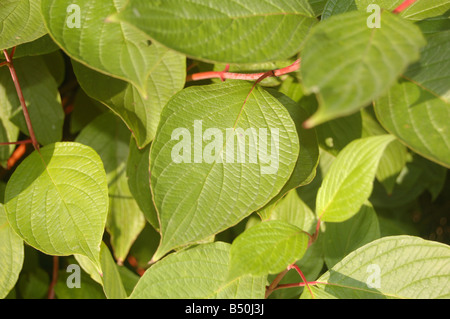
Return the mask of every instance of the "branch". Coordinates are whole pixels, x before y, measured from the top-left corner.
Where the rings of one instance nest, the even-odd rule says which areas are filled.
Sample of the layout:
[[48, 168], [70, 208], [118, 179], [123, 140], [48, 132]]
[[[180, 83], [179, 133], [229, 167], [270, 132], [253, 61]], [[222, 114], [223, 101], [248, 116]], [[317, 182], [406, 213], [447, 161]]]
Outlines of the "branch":
[[36, 138], [32, 125], [28, 110], [26, 104], [25, 98], [24, 98], [23, 94], [16, 71], [13, 64], [13, 58], [15, 51], [14, 47], [9, 55], [7, 50], [3, 50], [6, 60], [6, 64], [9, 69], [20, 101], [26, 122], [31, 139], [35, 150], [39, 151], [39, 145]]
[[27, 140], [15, 142], [6, 142], [0, 143], [0, 146], [18, 145], [31, 144], [32, 144], [32, 140], [30, 139]]
[[398, 14], [405, 10], [409, 7], [418, 0], [406, 0], [392, 12], [395, 14]]
[[301, 277], [304, 282], [305, 285], [309, 291], [311, 295], [312, 299], [314, 299], [314, 295], [306, 278], [300, 269], [296, 264], [294, 264], [290, 266], [289, 265], [288, 270], [293, 269], [295, 269], [297, 272]]
[[280, 281], [282, 280], [289, 270], [290, 269], [287, 269], [285, 270], [279, 274], [277, 276], [274, 280], [270, 285], [271, 286], [266, 287], [265, 299], [267, 299], [270, 295], [272, 292], [276, 290]]
[[[187, 82], [192, 81], [196, 81], [208, 79], [218, 78], [225, 82], [226, 79], [249, 80], [258, 80], [262, 77], [266, 75], [268, 72], [254, 73], [252, 74], [234, 73], [228, 72], [229, 66], [228, 64], [227, 67], [224, 71], [215, 71], [205, 72], [188, 75], [186, 80]], [[292, 65], [281, 69], [270, 71], [269, 72], [273, 72], [269, 75], [272, 76], [279, 77], [279, 76], [297, 71], [300, 67], [300, 59], [295, 61]]]
[[50, 284], [48, 292], [48, 299], [54, 299], [55, 297], [55, 293], [54, 288], [56, 284], [58, 279], [59, 263], [59, 257], [55, 256], [53, 258], [53, 271], [51, 284]]

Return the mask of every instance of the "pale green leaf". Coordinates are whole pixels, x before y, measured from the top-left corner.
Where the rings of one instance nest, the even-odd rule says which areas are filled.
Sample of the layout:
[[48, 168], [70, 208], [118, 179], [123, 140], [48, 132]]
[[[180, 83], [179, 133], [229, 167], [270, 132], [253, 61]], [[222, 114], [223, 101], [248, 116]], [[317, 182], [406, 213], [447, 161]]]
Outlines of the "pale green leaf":
[[381, 28], [368, 28], [367, 23], [368, 14], [355, 11], [334, 16], [322, 22], [313, 28], [302, 52], [302, 66], [301, 71], [306, 93], [316, 93], [319, 101], [319, 110], [305, 123], [309, 128], [335, 118], [355, 113], [359, 109], [366, 106], [373, 100], [385, 93], [411, 62], [418, 60], [420, 47], [425, 46], [425, 41], [418, 27], [389, 12], [383, 11], [381, 15]]
[[24, 259], [24, 246], [23, 241], [13, 230], [9, 225], [3, 205], [0, 203], [0, 282], [0, 299], [5, 298], [14, 286], [15, 286], [22, 268]]
[[[54, 42], [48, 34], [47, 34], [34, 41], [17, 46], [14, 56], [14, 60], [22, 57], [43, 55], [55, 52], [60, 49]], [[0, 60], [5, 60], [5, 56], [0, 54]]]
[[221, 242], [199, 245], [199, 246], [171, 254], [148, 269], [135, 288], [130, 298], [135, 299], [256, 299], [264, 299], [266, 280], [265, 276], [256, 277], [246, 276], [227, 281], [229, 263], [230, 245]]
[[[320, 284], [312, 287], [313, 294], [317, 298], [364, 299], [387, 298], [429, 299], [450, 297], [450, 247], [447, 245], [410, 236], [396, 236], [392, 237], [385, 237], [374, 241], [352, 252], [317, 280]], [[303, 293], [303, 297], [310, 297], [306, 289]]]
[[286, 193], [295, 188], [309, 184], [316, 175], [316, 168], [319, 162], [319, 150], [316, 133], [316, 130], [308, 130], [303, 128], [301, 124], [307, 119], [308, 114], [300, 105], [281, 93], [275, 91], [271, 89], [266, 90], [281, 103], [286, 108], [295, 124], [300, 143], [300, 152], [293, 172], [290, 178], [283, 188], [263, 209], [267, 211], [265, 214], [269, 214], [273, 207]]
[[139, 207], [130, 191], [126, 174], [126, 169], [129, 150], [129, 143], [131, 136], [129, 131], [120, 119], [112, 113], [108, 112], [99, 116], [87, 126], [83, 130], [76, 139], [77, 142], [88, 146], [92, 148], [98, 153], [102, 160], [107, 176], [110, 202], [109, 205], [110, 209], [106, 226], [107, 230], [111, 236], [111, 243], [116, 258], [120, 264], [125, 260], [133, 243], [145, 225], [145, 219]]
[[290, 265], [301, 259], [307, 250], [309, 238], [307, 234], [299, 228], [286, 222], [278, 220], [273, 220], [260, 223], [246, 230], [233, 241], [230, 253], [230, 263], [229, 278], [236, 278], [248, 274], [255, 276], [259, 276], [278, 273], [284, 270]]
[[159, 215], [162, 237], [162, 242], [154, 258], [158, 259], [174, 248], [209, 237], [236, 224], [241, 220], [266, 204], [281, 190], [290, 177], [298, 157], [299, 145], [296, 127], [288, 112], [280, 102], [260, 87], [256, 87], [250, 95], [252, 84], [230, 82], [216, 85], [191, 87], [182, 91], [172, 98], [163, 111], [161, 123], [151, 151], [150, 159], [151, 185], [155, 206]]
[[110, 23], [105, 21], [109, 15], [116, 13], [123, 9], [127, 1], [123, 0], [110, 1], [98, 0], [74, 0], [70, 1], [48, 0], [42, 0], [42, 12], [46, 26], [53, 40], [72, 58], [98, 71], [113, 77], [132, 83], [144, 96], [147, 89], [147, 79], [152, 67], [151, 63], [152, 55], [147, 39], [140, 32], [136, 32], [129, 26], [123, 23]]
[[[394, 141], [388, 145], [380, 161], [376, 176], [377, 180], [383, 185], [387, 193], [391, 194], [395, 185], [398, 176], [406, 164], [407, 154], [407, 148], [399, 141]], [[366, 137], [376, 135], [382, 135], [387, 133], [371, 115], [363, 110], [362, 114], [363, 116], [363, 137]]]
[[[323, 19], [327, 19], [332, 15], [340, 14], [349, 11], [356, 10], [373, 13], [373, 9], [369, 10], [368, 7], [373, 4], [379, 5], [381, 9], [392, 11], [402, 4], [405, 0], [329, 0], [324, 9]], [[446, 0], [434, 0], [431, 2], [428, 0], [417, 0], [414, 2], [400, 13], [398, 14], [408, 20], [416, 21], [441, 15], [450, 9], [450, 3]]]
[[46, 31], [40, 12], [41, 0], [2, 0], [0, 15], [0, 50], [6, 49], [35, 40], [45, 35]]
[[44, 147], [28, 156], [13, 173], [7, 185], [5, 196], [7, 216], [11, 226], [28, 244], [50, 255], [59, 256], [65, 256], [75, 254], [85, 255], [99, 266], [100, 246], [105, 226], [108, 209], [108, 197], [106, 175], [100, 157], [89, 147], [76, 143], [58, 143]]
[[108, 248], [104, 242], [102, 242], [100, 254], [101, 274], [97, 266], [84, 256], [80, 255], [75, 255], [76, 260], [81, 266], [91, 277], [95, 281], [102, 285], [106, 296], [109, 299], [124, 299], [128, 297], [124, 287], [117, 264], [115, 262]]
[[278, 220], [286, 222], [299, 228], [309, 233], [313, 234], [316, 224], [316, 218], [313, 212], [305, 202], [299, 197], [298, 193], [295, 189], [290, 191], [270, 209], [266, 209], [258, 212], [263, 220]]
[[316, 214], [319, 219], [323, 221], [334, 222], [341, 222], [347, 220], [359, 211], [361, 207], [371, 194], [373, 186], [373, 183], [380, 159], [387, 145], [392, 142], [395, 138], [389, 135], [380, 135], [356, 140], [345, 147], [339, 154], [333, 162], [318, 191], [316, 205]]
[[[16, 142], [19, 136], [20, 130], [10, 119], [20, 106], [17, 102], [17, 94], [9, 71], [5, 66], [0, 69], [0, 136], [1, 142], [7, 143], [10, 142]], [[0, 161], [2, 166], [6, 168], [7, 161], [16, 147], [12, 145], [6, 145], [4, 146], [0, 146]]]
[[139, 150], [134, 140], [131, 140], [126, 173], [128, 180], [129, 189], [147, 220], [152, 225], [154, 229], [159, 230], [159, 222], [155, 207], [152, 199], [152, 195], [150, 187], [150, 154], [151, 144], [147, 145], [144, 149]]
[[80, 85], [89, 96], [101, 102], [110, 108], [114, 112], [121, 117], [131, 131], [136, 140], [138, 147], [143, 148], [153, 140], [160, 118], [161, 111], [170, 98], [176, 93], [184, 87], [186, 75], [186, 58], [179, 54], [164, 48], [159, 45], [154, 44], [148, 47], [148, 63], [150, 70], [146, 79], [147, 87], [145, 95], [140, 93], [134, 86], [124, 81], [118, 79], [114, 79], [108, 76], [95, 71], [75, 61], [72, 61], [75, 73]]
[[[64, 120], [64, 113], [58, 88], [58, 84], [46, 64], [44, 58], [40, 56], [30, 57], [19, 58], [14, 64], [26, 102], [35, 135], [38, 142], [43, 145], [46, 145], [58, 142], [62, 140]], [[20, 102], [15, 89], [8, 91], [9, 103], [16, 107], [16, 112], [12, 114], [11, 121], [19, 127], [23, 133], [29, 135], [28, 129], [22, 109], [20, 107]]]
[[269, 0], [262, 2], [258, 0], [241, 0], [220, 2], [204, 0], [186, 1], [180, 0], [146, 1], [131, 0], [126, 8], [117, 17], [111, 17], [111, 20], [125, 21], [144, 31], [151, 39], [188, 56], [207, 61], [230, 63], [257, 63], [287, 59], [299, 52], [304, 39], [312, 25], [318, 22], [307, 0], [300, 0], [293, 2], [288, 2], [280, 0]]
[[421, 60], [410, 67], [401, 80], [389, 90], [388, 94], [375, 101], [375, 109], [377, 117], [381, 123], [388, 131], [396, 136], [411, 149], [425, 157], [443, 166], [450, 167], [450, 129], [448, 123], [450, 116], [450, 92], [448, 83], [450, 79], [450, 60], [449, 56], [450, 48], [448, 40], [450, 31], [433, 34], [427, 38], [428, 44], [422, 51]]

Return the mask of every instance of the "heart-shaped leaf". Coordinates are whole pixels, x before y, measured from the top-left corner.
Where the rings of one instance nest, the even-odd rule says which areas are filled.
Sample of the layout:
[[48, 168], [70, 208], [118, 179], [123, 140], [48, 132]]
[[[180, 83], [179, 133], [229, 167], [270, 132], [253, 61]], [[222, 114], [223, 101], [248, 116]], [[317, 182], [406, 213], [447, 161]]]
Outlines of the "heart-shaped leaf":
[[28, 156], [15, 171], [8, 182], [5, 194], [7, 216], [11, 226], [28, 244], [50, 255], [59, 256], [65, 256], [75, 254], [81, 254], [86, 256], [99, 266], [100, 262], [100, 246], [105, 227], [108, 210], [108, 189], [105, 171], [100, 158], [91, 148], [77, 143], [59, 143], [46, 146]]
[[252, 212], [262, 207], [277, 194], [290, 178], [299, 154], [299, 143], [295, 125], [286, 109], [279, 101], [260, 87], [256, 87], [250, 95], [252, 84], [230, 82], [216, 85], [189, 87], [173, 97], [162, 112], [161, 121], [150, 155], [151, 184], [155, 205], [159, 215], [162, 238], [161, 244], [154, 258], [158, 259], [173, 248], [204, 239], [237, 223]]

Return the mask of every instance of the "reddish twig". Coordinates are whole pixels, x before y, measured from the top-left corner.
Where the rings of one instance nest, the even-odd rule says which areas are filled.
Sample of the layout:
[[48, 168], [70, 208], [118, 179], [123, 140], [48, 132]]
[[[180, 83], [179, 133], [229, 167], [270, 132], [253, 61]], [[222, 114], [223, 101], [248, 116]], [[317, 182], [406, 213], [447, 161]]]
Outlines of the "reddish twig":
[[308, 248], [310, 246], [317, 240], [320, 230], [320, 228], [321, 222], [320, 217], [317, 222], [317, 223], [316, 227], [315, 232], [312, 236], [310, 234], [310, 239], [308, 244]]
[[306, 278], [300, 269], [296, 264], [294, 264], [290, 266], [289, 265], [288, 270], [293, 269], [295, 269], [300, 276], [304, 282], [305, 286], [306, 286], [310, 293], [312, 298], [314, 299], [314, 295], [308, 282]]
[[[249, 80], [258, 80], [269, 72], [254, 73], [252, 74], [234, 73], [228, 72], [229, 68], [229, 64], [224, 71], [215, 71], [205, 72], [188, 75], [186, 81], [197, 81], [201, 80], [217, 78], [222, 79], [223, 82], [226, 79]], [[300, 59], [295, 61], [292, 65], [281, 69], [270, 71], [271, 72], [270, 76], [280, 77], [279, 76], [297, 71], [300, 67]]]
[[15, 142], [6, 142], [0, 143], [0, 146], [17, 145], [30, 144], [32, 144], [32, 140], [30, 139], [27, 140]]
[[282, 280], [289, 270], [290, 269], [287, 269], [285, 270], [279, 274], [277, 276], [269, 286], [267, 287], [266, 288], [265, 298], [267, 299], [273, 291], [275, 291], [279, 285], [279, 282]]
[[8, 170], [14, 167], [17, 162], [25, 155], [27, 149], [26, 145], [29, 144], [31, 144], [31, 140], [28, 140], [23, 142], [28, 142], [19, 145], [8, 160], [7, 163], [7, 168]]
[[58, 279], [59, 263], [59, 257], [55, 256], [53, 258], [53, 269], [52, 280], [49, 287], [48, 294], [48, 299], [54, 299], [55, 297], [55, 293], [54, 288], [56, 284]]
[[405, 0], [404, 2], [395, 9], [393, 11], [394, 14], [398, 14], [405, 10], [409, 7], [418, 0]]
[[39, 145], [36, 138], [32, 125], [29, 113], [26, 104], [16, 71], [14, 67], [12, 58], [15, 52], [15, 48], [13, 48], [10, 55], [7, 50], [3, 50], [6, 60], [7, 65], [9, 69], [20, 101], [26, 122], [28, 129], [34, 148], [39, 152]]

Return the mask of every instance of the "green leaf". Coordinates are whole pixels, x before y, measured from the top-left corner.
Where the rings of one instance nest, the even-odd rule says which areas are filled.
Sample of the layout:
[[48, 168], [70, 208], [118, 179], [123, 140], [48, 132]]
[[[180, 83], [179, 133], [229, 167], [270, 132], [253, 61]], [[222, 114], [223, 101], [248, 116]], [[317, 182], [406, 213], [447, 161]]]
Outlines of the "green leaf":
[[109, 299], [123, 299], [127, 298], [127, 294], [123, 285], [119, 270], [108, 248], [104, 242], [102, 242], [101, 247], [100, 256], [101, 268], [101, 274], [100, 274], [97, 266], [84, 256], [80, 255], [75, 255], [76, 259], [87, 273], [90, 274], [91, 278], [102, 285], [106, 296]]
[[408, 153], [406, 166], [403, 168], [395, 182], [392, 193], [388, 194], [382, 186], [375, 181], [373, 192], [369, 200], [377, 207], [400, 207], [412, 202], [428, 188], [434, 199], [441, 191], [445, 183], [447, 169], [414, 153], [412, 155]]
[[312, 234], [316, 224], [316, 219], [313, 212], [299, 196], [295, 189], [290, 191], [270, 209], [257, 212], [263, 220], [278, 220], [286, 222]]
[[[407, 148], [399, 141], [394, 141], [388, 145], [380, 161], [376, 176], [377, 180], [381, 182], [388, 194], [392, 194], [397, 178], [406, 164], [407, 154]], [[382, 135], [387, 133], [371, 115], [363, 110], [362, 114], [363, 116], [363, 137], [366, 137], [376, 135]]]
[[9, 225], [3, 205], [0, 203], [0, 282], [0, 299], [4, 299], [9, 293], [14, 286], [15, 286], [22, 268], [24, 259], [24, 246], [23, 241], [13, 230]]
[[2, 6], [0, 14], [0, 50], [6, 49], [38, 39], [46, 34], [45, 26], [44, 26], [40, 12], [40, 0], [2, 0]]
[[148, 63], [150, 70], [146, 79], [147, 83], [147, 88], [145, 95], [140, 93], [133, 85], [121, 80], [115, 79], [95, 71], [76, 62], [72, 61], [75, 73], [80, 84], [84, 91], [91, 97], [101, 102], [107, 106], [115, 113], [120, 116], [132, 132], [139, 148], [143, 148], [153, 140], [160, 118], [161, 111], [165, 105], [173, 95], [184, 87], [186, 75], [186, 58], [179, 54], [164, 48], [159, 45], [154, 44], [148, 47]]
[[301, 0], [287, 3], [281, 0], [270, 0], [263, 2], [256, 0], [242, 0], [221, 2], [204, 0], [190, 1], [177, 0], [144, 2], [136, 0], [131, 0], [126, 8], [117, 17], [111, 17], [111, 20], [125, 21], [144, 31], [151, 39], [188, 56], [207, 61], [229, 63], [259, 63], [286, 59], [291, 57], [300, 51], [303, 41], [312, 25], [317, 22], [314, 13], [306, 0]]
[[[365, 299], [384, 298], [403, 298], [420, 299], [449, 298], [450, 294], [450, 247], [447, 245], [410, 236], [397, 236], [393, 237], [385, 237], [368, 244], [351, 253], [316, 281], [329, 284], [320, 284], [312, 287], [313, 293], [317, 298]], [[304, 291], [303, 297], [309, 297], [309, 292]], [[376, 280], [379, 273], [379, 281]]]
[[[10, 72], [5, 66], [0, 69], [0, 138], [1, 142], [16, 142], [19, 136], [20, 130], [10, 119], [12, 115], [21, 105], [15, 102], [17, 101], [17, 95], [13, 81], [12, 81]], [[0, 162], [3, 167], [7, 167], [7, 162], [15, 148], [14, 144], [13, 145], [0, 146]], [[13, 103], [10, 102], [12, 99]]]
[[[54, 42], [48, 34], [46, 34], [38, 39], [31, 42], [27, 43], [17, 46], [14, 56], [14, 60], [22, 57], [43, 55], [47, 54], [52, 53], [59, 50], [59, 48]], [[4, 55], [0, 55], [0, 60], [5, 60]]]
[[171, 254], [148, 269], [135, 288], [130, 298], [135, 299], [211, 299], [263, 299], [265, 292], [265, 276], [257, 277], [245, 276], [231, 280], [227, 279], [229, 264], [230, 245], [221, 242], [199, 245], [199, 246]]
[[346, 255], [360, 247], [379, 238], [380, 238], [380, 230], [376, 213], [374, 209], [370, 203], [366, 203], [361, 208], [359, 212], [351, 218], [341, 223], [326, 223], [326, 229], [323, 235], [324, 239], [323, 244], [323, 248], [325, 257], [325, 261], [329, 270], [338, 262], [343, 259]]
[[[390, 11], [392, 11], [405, 1], [403, 0], [331, 0], [327, 2], [322, 19], [326, 19], [333, 15], [339, 14], [350, 11], [357, 10], [365, 12], [368, 10], [368, 6], [372, 4], [377, 4], [383, 9]], [[445, 13], [450, 7], [448, 0], [434, 0], [431, 7], [429, 0], [417, 0], [399, 14], [399, 15], [406, 19], [416, 21], [431, 17], [434, 17]]]
[[[316, 241], [309, 246], [303, 257], [295, 263], [301, 270], [308, 282], [309, 281], [313, 281], [317, 279], [322, 272], [324, 264], [324, 259], [322, 245], [323, 236], [320, 234]], [[293, 287], [291, 288], [287, 288], [275, 290], [269, 297], [271, 299], [288, 299], [294, 298], [298, 299], [305, 287]], [[279, 284], [289, 284], [298, 283], [302, 280], [298, 273], [294, 270], [289, 270]], [[276, 274], [268, 276], [268, 281], [271, 282], [276, 278]]]
[[376, 115], [383, 126], [414, 151], [431, 160], [448, 168], [450, 167], [450, 131], [447, 120], [450, 116], [450, 91], [447, 84], [450, 79], [450, 61], [449, 54], [450, 46], [448, 42], [450, 31], [433, 34], [427, 38], [428, 43], [421, 53], [421, 60], [410, 67], [399, 82], [389, 90], [388, 94], [378, 99], [375, 104]]
[[295, 124], [300, 143], [300, 150], [294, 170], [291, 176], [280, 192], [262, 209], [267, 210], [266, 214], [270, 214], [271, 207], [292, 189], [309, 184], [316, 174], [316, 170], [319, 160], [319, 149], [317, 141], [316, 130], [308, 130], [303, 128], [301, 124], [307, 119], [308, 113], [300, 105], [281, 93], [268, 88], [267, 91], [281, 103], [286, 108]]
[[316, 209], [316, 214], [319, 219], [326, 222], [341, 222], [347, 220], [359, 211], [361, 207], [371, 194], [374, 180], [379, 161], [387, 145], [393, 141], [395, 137], [388, 135], [380, 135], [356, 140], [351, 143], [341, 151], [332, 164], [317, 194]]
[[159, 221], [153, 201], [150, 186], [150, 154], [151, 144], [147, 145], [144, 149], [139, 150], [134, 140], [131, 140], [126, 173], [128, 180], [129, 189], [147, 220], [152, 225], [154, 229], [159, 230]]
[[260, 223], [248, 229], [236, 238], [231, 246], [229, 278], [236, 278], [248, 274], [255, 276], [260, 276], [278, 273], [284, 270], [290, 265], [301, 259], [307, 250], [309, 238], [307, 234], [299, 228], [286, 222], [277, 220], [273, 220]]
[[120, 264], [125, 260], [133, 243], [145, 225], [145, 220], [141, 211], [129, 189], [126, 173], [127, 160], [129, 151], [129, 143], [131, 136], [129, 131], [119, 118], [110, 112], [99, 116], [84, 129], [79, 135], [76, 140], [77, 142], [88, 146], [92, 148], [98, 153], [102, 160], [107, 176], [110, 202], [109, 205], [110, 209], [106, 226], [107, 230], [111, 236], [111, 242], [115, 256]]
[[55, 256], [65, 256], [75, 254], [81, 254], [86, 256], [99, 266], [99, 260], [100, 246], [105, 226], [108, 209], [108, 197], [106, 176], [100, 157], [89, 147], [76, 143], [58, 143], [44, 147], [28, 156], [15, 171], [8, 182], [5, 195], [7, 216], [11, 226], [28, 244], [47, 254]]
[[256, 87], [250, 95], [252, 84], [230, 82], [216, 85], [189, 87], [173, 97], [163, 111], [157, 135], [153, 144], [150, 156], [151, 185], [155, 206], [159, 215], [162, 238], [161, 244], [154, 258], [158, 259], [173, 248], [204, 239], [236, 224], [241, 220], [266, 204], [281, 190], [290, 177], [298, 157], [299, 145], [296, 128], [288, 112], [280, 102], [260, 87]]
[[359, 109], [366, 106], [373, 100], [384, 94], [411, 62], [418, 60], [419, 56], [419, 48], [426, 44], [419, 28], [393, 14], [383, 11], [381, 15], [381, 28], [368, 28], [367, 23], [368, 13], [350, 12], [331, 17], [314, 27], [308, 39], [302, 52], [302, 66], [301, 71], [306, 93], [316, 93], [319, 101], [319, 109], [304, 125], [311, 127], [335, 118], [355, 113]]
[[55, 295], [57, 299], [69, 299], [67, 300], [82, 299], [80, 300], [87, 299], [91, 300], [94, 299], [105, 299], [105, 295], [102, 288], [99, 284], [95, 282], [85, 273], [81, 271], [81, 279], [80, 277], [81, 287], [79, 288], [69, 288], [67, 285], [67, 280], [71, 274], [65, 271], [61, 270], [58, 275], [58, 280], [55, 286]]
[[[41, 56], [20, 58], [14, 64], [26, 102], [37, 141], [42, 145], [46, 145], [58, 142], [62, 140], [64, 120], [64, 112], [61, 103], [60, 94], [58, 90], [58, 84]], [[16, 112], [11, 116], [11, 121], [19, 127], [24, 134], [29, 135], [22, 108], [16, 108]], [[9, 103], [15, 106], [20, 106], [20, 102], [18, 98], [16, 89], [9, 91]]]
[[321, 16], [323, 12], [325, 6], [328, 0], [308, 0], [309, 3], [314, 12], [315, 16]]
[[[315, 127], [318, 141], [320, 148], [335, 156], [349, 143], [354, 140], [362, 137], [362, 120], [361, 115], [358, 111], [357, 113], [328, 121]], [[300, 99], [299, 104], [308, 111], [309, 115], [316, 112], [318, 107], [318, 103], [317, 99], [313, 94], [308, 96], [304, 96]]]
[[[74, 0], [70, 1], [48, 0], [42, 0], [42, 12], [47, 29], [55, 42], [73, 59], [107, 75], [130, 82], [144, 95], [147, 90], [147, 79], [152, 67], [151, 63], [152, 55], [147, 39], [140, 33], [136, 32], [129, 26], [123, 23], [118, 24], [105, 21], [108, 16], [122, 10], [127, 1], [123, 0], [106, 2], [101, 0]], [[79, 27], [75, 24], [79, 19]]]

